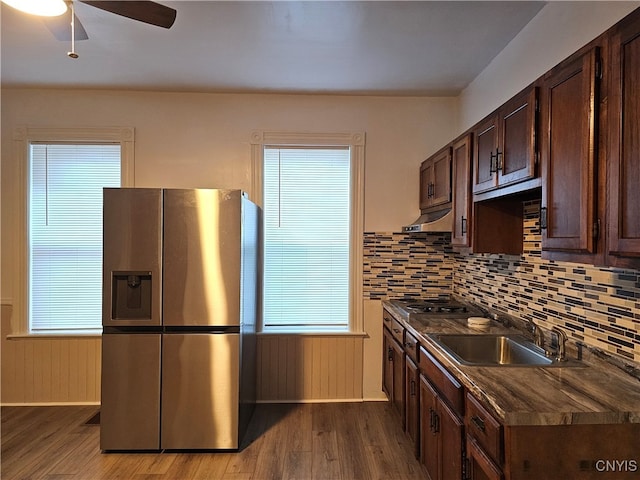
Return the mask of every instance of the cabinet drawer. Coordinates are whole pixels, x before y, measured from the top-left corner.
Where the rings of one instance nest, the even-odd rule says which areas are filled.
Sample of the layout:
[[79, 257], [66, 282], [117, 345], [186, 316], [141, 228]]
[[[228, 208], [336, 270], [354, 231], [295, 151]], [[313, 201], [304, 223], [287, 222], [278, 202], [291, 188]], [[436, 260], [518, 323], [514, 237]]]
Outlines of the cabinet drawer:
[[502, 440], [502, 425], [471, 395], [467, 393], [466, 400], [466, 424], [468, 434], [475, 438], [487, 454], [498, 464], [502, 464], [503, 457]]
[[391, 332], [392, 327], [392, 323], [394, 320], [394, 318], [391, 313], [390, 313], [385, 309], [383, 309], [383, 326], [385, 327]]
[[391, 332], [394, 338], [398, 341], [400, 345], [404, 345], [404, 328], [402, 324], [397, 320], [394, 317], [393, 321], [392, 319]]
[[423, 347], [420, 347], [420, 357], [419, 362], [422, 373], [427, 377], [432, 384], [436, 387], [452, 408], [458, 415], [463, 416], [464, 412], [464, 393], [462, 385]]
[[417, 364], [418, 362], [418, 352], [419, 344], [417, 338], [407, 331], [405, 333], [405, 339], [404, 346], [406, 354]]

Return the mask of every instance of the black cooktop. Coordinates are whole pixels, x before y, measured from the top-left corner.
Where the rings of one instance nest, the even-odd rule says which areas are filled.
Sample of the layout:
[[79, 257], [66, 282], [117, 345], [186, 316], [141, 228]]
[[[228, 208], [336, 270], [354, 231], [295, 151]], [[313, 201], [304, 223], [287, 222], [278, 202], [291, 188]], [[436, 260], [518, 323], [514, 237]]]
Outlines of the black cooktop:
[[439, 315], [445, 314], [448, 315], [467, 315], [470, 313], [476, 314], [477, 312], [475, 308], [456, 300], [450, 299], [427, 299], [423, 300], [417, 300], [399, 301], [403, 308], [412, 313], [417, 313]]

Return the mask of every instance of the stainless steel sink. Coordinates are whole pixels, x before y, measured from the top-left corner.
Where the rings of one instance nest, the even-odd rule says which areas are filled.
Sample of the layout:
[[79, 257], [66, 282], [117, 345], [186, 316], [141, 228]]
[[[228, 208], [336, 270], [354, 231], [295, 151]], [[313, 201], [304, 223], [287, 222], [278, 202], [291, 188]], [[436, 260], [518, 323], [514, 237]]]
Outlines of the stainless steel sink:
[[558, 361], [545, 355], [544, 351], [522, 335], [478, 334], [431, 334], [430, 337], [437, 342], [452, 359], [462, 365], [477, 366], [576, 366], [577, 361]]

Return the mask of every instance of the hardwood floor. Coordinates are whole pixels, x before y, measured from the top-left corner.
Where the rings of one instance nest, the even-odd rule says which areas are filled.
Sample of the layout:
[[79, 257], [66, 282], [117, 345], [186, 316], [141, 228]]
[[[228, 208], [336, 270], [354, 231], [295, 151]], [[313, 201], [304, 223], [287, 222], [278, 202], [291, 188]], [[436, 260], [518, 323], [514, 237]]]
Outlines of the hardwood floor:
[[400, 426], [400, 420], [385, 402], [359, 403], [275, 404], [258, 404], [242, 448], [239, 452], [191, 453], [102, 453], [99, 449], [99, 426], [84, 424], [97, 412], [97, 407], [85, 406], [53, 407], [1, 407], [1, 450], [0, 477], [4, 480], [24, 479], [71, 480], [127, 479], [132, 480], [246, 480], [317, 480], [392, 480], [425, 479], [426, 474], [412, 454], [412, 449]]

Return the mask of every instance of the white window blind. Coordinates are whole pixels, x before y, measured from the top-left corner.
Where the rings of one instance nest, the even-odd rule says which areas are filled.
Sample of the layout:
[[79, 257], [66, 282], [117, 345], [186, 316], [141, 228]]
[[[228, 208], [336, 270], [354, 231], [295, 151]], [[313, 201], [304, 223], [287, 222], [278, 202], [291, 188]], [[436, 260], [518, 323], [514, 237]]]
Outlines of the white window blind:
[[347, 331], [349, 327], [350, 199], [350, 148], [283, 148], [265, 147], [263, 171], [264, 247], [264, 330], [315, 331]]
[[29, 328], [32, 333], [99, 330], [101, 326], [102, 284], [102, 187], [119, 187], [121, 176], [121, 148], [119, 144], [32, 144], [30, 150], [29, 231]]

